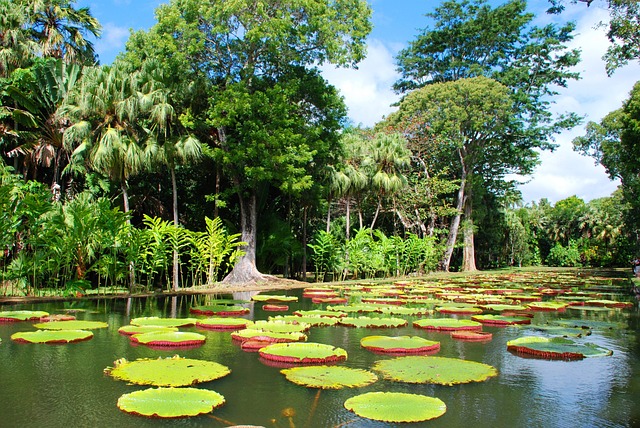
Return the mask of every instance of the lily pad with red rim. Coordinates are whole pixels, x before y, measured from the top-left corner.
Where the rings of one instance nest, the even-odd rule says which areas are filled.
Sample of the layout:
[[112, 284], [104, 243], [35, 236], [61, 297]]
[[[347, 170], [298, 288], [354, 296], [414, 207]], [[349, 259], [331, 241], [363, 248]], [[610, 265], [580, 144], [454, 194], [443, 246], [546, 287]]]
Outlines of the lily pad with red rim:
[[125, 335], [130, 336], [134, 334], [139, 334], [153, 332], [172, 332], [179, 331], [177, 327], [152, 326], [145, 326], [127, 325], [119, 328], [118, 331], [121, 334]]
[[175, 357], [152, 359], [140, 359], [133, 361], [128, 361], [123, 358], [114, 362], [114, 367], [109, 367], [104, 370], [105, 373], [117, 379], [140, 385], [145, 385], [170, 387], [188, 386], [221, 378], [232, 372], [229, 368], [216, 362], [173, 356]]
[[266, 311], [276, 312], [281, 311], [288, 311], [289, 307], [288, 305], [267, 304], [266, 305], [265, 303], [262, 307], [263, 310]]
[[250, 313], [249, 309], [245, 307], [237, 305], [213, 305], [209, 306], [196, 306], [189, 309], [190, 313], [198, 315], [217, 316], [235, 316], [244, 315]]
[[400, 354], [413, 354], [429, 352], [437, 352], [440, 348], [440, 342], [428, 340], [417, 336], [368, 336], [361, 339], [360, 343], [363, 348], [370, 350], [374, 352]]
[[221, 406], [225, 403], [224, 397], [217, 392], [205, 389], [189, 388], [170, 388], [151, 388], [122, 395], [117, 402], [117, 407], [125, 412], [147, 417], [170, 418], [188, 417], [208, 413]]
[[466, 319], [444, 318], [436, 318], [434, 319], [425, 319], [413, 321], [412, 325], [415, 327], [429, 330], [442, 331], [452, 331], [463, 330], [480, 331], [482, 328], [482, 324], [478, 322]]
[[333, 326], [339, 323], [339, 319], [337, 317], [315, 316], [308, 316], [289, 315], [285, 316], [268, 317], [270, 321], [283, 321], [291, 323], [296, 323], [298, 322], [307, 324], [312, 327], [325, 326]]
[[251, 296], [251, 300], [258, 302], [298, 302], [298, 297], [296, 296], [278, 295], [262, 294]]
[[561, 337], [524, 336], [507, 342], [507, 349], [516, 354], [536, 357], [546, 359], [573, 360], [577, 360], [589, 357], [599, 357], [612, 355], [612, 351], [592, 343], [577, 343], [572, 340]]
[[436, 307], [436, 312], [447, 314], [470, 315], [480, 314], [484, 311], [482, 309], [475, 307], [469, 307], [449, 306], [444, 307]]
[[47, 312], [43, 311], [19, 310], [14, 311], [0, 311], [0, 322], [9, 322], [28, 321], [39, 320], [42, 318], [51, 315]]
[[219, 317], [197, 320], [196, 325], [199, 328], [213, 330], [235, 330], [247, 328], [248, 326], [252, 325], [252, 321], [243, 318], [225, 317], [227, 318]]
[[309, 331], [310, 325], [305, 323], [300, 320], [300, 322], [288, 322], [281, 320], [258, 320], [252, 324], [251, 328], [259, 330], [279, 333], [302, 332]]
[[360, 328], [392, 328], [405, 326], [409, 323], [407, 320], [398, 318], [381, 318], [359, 317], [355, 318], [351, 317], [345, 317], [340, 319], [339, 324], [346, 326]]
[[517, 316], [495, 315], [478, 315], [470, 317], [472, 320], [484, 324], [498, 326], [529, 324], [531, 323], [531, 318], [523, 316]]
[[199, 345], [205, 342], [206, 338], [204, 335], [198, 333], [188, 332], [176, 332], [152, 332], [140, 334], [135, 334], [129, 337], [133, 343], [136, 343], [158, 347], [167, 347], [194, 346]]
[[395, 392], [370, 392], [347, 399], [344, 404], [345, 408], [364, 418], [380, 421], [395, 423], [419, 422], [437, 418], [443, 415], [447, 409], [445, 403], [440, 399], [423, 395]]
[[451, 338], [458, 340], [472, 342], [486, 342], [492, 340], [492, 333], [480, 331], [455, 331], [451, 333]]
[[243, 342], [248, 340], [261, 341], [275, 343], [295, 342], [306, 341], [307, 337], [306, 335], [300, 332], [271, 332], [252, 328], [248, 328], [231, 333], [231, 337], [235, 340]]
[[320, 343], [296, 343], [278, 343], [267, 346], [259, 350], [260, 356], [267, 360], [287, 363], [308, 364], [320, 364], [343, 361], [347, 359], [347, 353], [344, 349]]
[[131, 320], [129, 324], [141, 326], [146, 325], [160, 326], [171, 327], [184, 327], [196, 325], [195, 324], [197, 320], [194, 318], [172, 318], [150, 317], [139, 317]]
[[79, 330], [36, 330], [38, 331], [20, 332], [14, 333], [11, 337], [12, 340], [21, 343], [35, 343], [58, 344], [64, 344], [88, 340], [93, 337], [93, 333], [89, 331]]
[[389, 380], [408, 383], [427, 383], [445, 385], [450, 385], [473, 382], [481, 382], [498, 375], [498, 370], [492, 366], [478, 362], [452, 358], [429, 356], [406, 356], [387, 360], [378, 361], [373, 365], [373, 369], [382, 373], [385, 378]]
[[338, 318], [347, 316], [347, 313], [338, 311], [330, 310], [298, 310], [293, 312], [293, 315], [304, 317], [304, 316], [319, 317], [323, 317]]
[[107, 322], [95, 321], [70, 320], [68, 321], [54, 321], [39, 323], [34, 324], [34, 327], [41, 329], [50, 330], [91, 330], [96, 329], [107, 328], [108, 326]]
[[337, 366], [318, 365], [320, 366], [300, 366], [281, 370], [287, 380], [299, 385], [307, 387], [325, 389], [336, 389], [362, 387], [376, 382], [378, 378], [374, 373], [366, 370]]

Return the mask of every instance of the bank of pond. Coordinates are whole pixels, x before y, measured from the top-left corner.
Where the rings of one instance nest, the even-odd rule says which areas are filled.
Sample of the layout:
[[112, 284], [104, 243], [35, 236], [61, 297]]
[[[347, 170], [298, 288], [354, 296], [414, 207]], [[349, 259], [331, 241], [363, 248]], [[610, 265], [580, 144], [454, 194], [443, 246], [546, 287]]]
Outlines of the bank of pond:
[[639, 308], [628, 278], [614, 272], [561, 271], [504, 273], [329, 286], [315, 285], [301, 289], [227, 294], [81, 300], [0, 306], [0, 397], [3, 426], [220, 427], [247, 425], [270, 427], [394, 427], [400, 423], [418, 427], [467, 427], [470, 420], [482, 426], [635, 426], [640, 420], [636, 398], [640, 396]]

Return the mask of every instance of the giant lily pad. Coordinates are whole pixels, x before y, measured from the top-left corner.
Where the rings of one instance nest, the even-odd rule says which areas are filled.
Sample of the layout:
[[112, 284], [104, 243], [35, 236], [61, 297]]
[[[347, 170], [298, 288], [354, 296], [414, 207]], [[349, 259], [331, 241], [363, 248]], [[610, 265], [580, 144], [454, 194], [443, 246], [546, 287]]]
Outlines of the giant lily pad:
[[374, 383], [378, 379], [376, 375], [370, 371], [339, 366], [333, 366], [322, 365], [318, 366], [303, 366], [280, 370], [287, 379], [296, 384], [308, 387], [326, 389], [335, 389], [361, 387]]
[[377, 328], [390, 328], [406, 326], [408, 323], [408, 321], [403, 319], [397, 318], [380, 318], [360, 317], [356, 318], [350, 317], [345, 317], [340, 319], [339, 324], [352, 327]]
[[194, 318], [171, 318], [149, 317], [138, 317], [140, 318], [135, 318], [130, 321], [130, 324], [140, 326], [147, 325], [171, 327], [183, 327], [196, 325], [195, 324], [197, 320]]
[[204, 335], [198, 333], [186, 332], [148, 332], [150, 333], [136, 334], [132, 335], [130, 338], [132, 342], [146, 345], [157, 346], [164, 346], [168, 347], [177, 346], [190, 346], [203, 344], [206, 339]]
[[526, 305], [531, 309], [538, 311], [562, 311], [566, 309], [569, 305], [569, 303], [557, 301], [538, 301], [534, 302], [531, 302]]
[[480, 331], [482, 328], [482, 324], [472, 320], [448, 318], [437, 318], [433, 319], [424, 319], [415, 321], [411, 324], [415, 327], [429, 330], [444, 331], [452, 331], [463, 330]]
[[236, 305], [231, 306], [227, 305], [212, 305], [210, 306], [199, 306], [191, 307], [189, 310], [191, 313], [199, 315], [218, 316], [236, 316], [245, 314], [250, 313], [249, 309], [245, 307]]
[[171, 418], [194, 416], [210, 412], [214, 409], [221, 406], [225, 403], [224, 397], [220, 394], [214, 391], [204, 389], [188, 388], [151, 388], [122, 395], [117, 402], [117, 407], [125, 412], [148, 417]]
[[261, 357], [267, 360], [289, 363], [314, 364], [318, 364], [343, 361], [347, 359], [347, 353], [344, 349], [325, 344], [315, 343], [276, 343], [260, 349], [259, 352]]
[[93, 337], [93, 333], [89, 331], [79, 330], [40, 330], [36, 331], [22, 332], [14, 333], [11, 337], [11, 339], [20, 343], [37, 343], [60, 344], [83, 341], [91, 339]]
[[265, 331], [281, 333], [290, 332], [303, 332], [309, 330], [310, 325], [300, 321], [300, 322], [291, 323], [280, 320], [264, 321], [266, 320], [261, 320], [253, 322], [252, 328]]
[[232, 338], [243, 342], [248, 340], [269, 342], [273, 343], [306, 341], [307, 337], [306, 335], [300, 332], [272, 332], [250, 328], [241, 330], [231, 333]]
[[331, 317], [329, 318], [343, 317], [347, 316], [347, 313], [334, 310], [322, 310], [316, 309], [318, 310], [303, 310], [293, 311], [293, 315], [304, 317], [304, 316], [319, 317]]
[[360, 343], [363, 348], [376, 352], [389, 353], [420, 353], [438, 351], [440, 348], [440, 342], [428, 340], [417, 336], [399, 336], [395, 337], [389, 336], [368, 336], [361, 339]]
[[216, 318], [210, 318], [199, 320], [197, 320], [196, 325], [197, 327], [205, 329], [218, 330], [234, 330], [247, 328], [248, 326], [252, 324], [252, 321], [242, 318], [236, 318], [230, 317], [226, 318], [218, 317]]
[[443, 415], [446, 411], [446, 406], [444, 402], [438, 398], [415, 394], [392, 392], [370, 392], [346, 399], [344, 407], [361, 417], [374, 420], [394, 423], [411, 422], [419, 422], [434, 419]]
[[401, 307], [393, 306], [395, 307], [382, 307], [380, 310], [381, 313], [387, 315], [395, 315], [418, 316], [426, 316], [431, 314], [433, 312], [429, 309], [424, 307], [419, 308]]
[[304, 323], [308, 325], [313, 327], [322, 326], [332, 326], [338, 324], [339, 320], [337, 317], [315, 316], [307, 316], [290, 315], [286, 316], [278, 316], [269, 318], [270, 321], [282, 321], [292, 323]]
[[442, 306], [436, 308], [436, 311], [440, 313], [448, 314], [471, 315], [480, 314], [484, 311], [477, 307], [450, 306]]
[[498, 374], [497, 370], [492, 366], [482, 363], [453, 358], [429, 356], [406, 356], [393, 359], [377, 361], [373, 366], [374, 370], [382, 372], [385, 378], [390, 380], [408, 383], [429, 383], [447, 385], [484, 381]]
[[507, 342], [507, 349], [517, 354], [525, 354], [531, 356], [549, 359], [575, 360], [590, 357], [598, 357], [611, 355], [612, 351], [591, 343], [580, 344], [568, 339], [561, 337], [555, 337], [551, 338], [536, 336], [525, 336]]
[[530, 324], [532, 320], [528, 317], [520, 316], [493, 315], [476, 315], [471, 317], [472, 320], [485, 324], [489, 325], [502, 326], [518, 324]]
[[117, 379], [140, 385], [165, 386], [179, 387], [192, 385], [198, 383], [211, 381], [228, 375], [231, 371], [228, 367], [216, 362], [184, 358], [175, 355], [174, 357], [154, 359], [140, 359], [130, 362], [123, 358], [114, 362], [115, 367], [105, 369], [105, 373]]
[[34, 327], [41, 329], [50, 330], [90, 330], [94, 329], [107, 328], [108, 324], [104, 322], [96, 321], [89, 321], [71, 320], [69, 321], [54, 321], [34, 324]]
[[293, 296], [279, 295], [259, 294], [251, 297], [252, 301], [263, 302], [297, 302], [298, 298], [299, 297]]
[[135, 334], [139, 334], [153, 332], [172, 332], [179, 331], [177, 327], [150, 326], [144, 326], [126, 325], [119, 328], [118, 331], [121, 334], [129, 336]]
[[18, 310], [14, 311], [0, 311], [0, 322], [30, 321], [39, 320], [44, 317], [49, 316], [49, 313], [44, 311]]

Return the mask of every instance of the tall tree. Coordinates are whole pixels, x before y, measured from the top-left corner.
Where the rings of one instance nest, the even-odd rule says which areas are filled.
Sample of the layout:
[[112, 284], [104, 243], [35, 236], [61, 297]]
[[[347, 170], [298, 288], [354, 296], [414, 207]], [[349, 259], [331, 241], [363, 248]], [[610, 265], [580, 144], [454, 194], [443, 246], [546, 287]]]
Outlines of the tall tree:
[[[466, 206], [462, 200], [472, 186], [480, 185], [504, 192], [504, 169], [526, 174], [531, 172], [537, 161], [536, 148], [547, 149], [554, 147], [548, 139], [559, 130], [574, 126], [580, 120], [572, 114], [553, 117], [549, 108], [557, 87], [566, 86], [567, 81], [579, 77], [571, 68], [579, 62], [579, 51], [566, 49], [566, 43], [572, 39], [573, 23], [560, 27], [551, 24], [541, 28], [530, 25], [534, 15], [526, 12], [526, 1], [512, 0], [493, 9], [485, 0], [453, 0], [443, 2], [434, 12], [426, 15], [434, 20], [433, 26], [424, 30], [396, 59], [401, 77], [394, 87], [402, 93], [438, 83], [482, 76], [493, 79], [506, 87], [511, 101], [511, 118], [508, 126], [502, 127], [502, 134], [496, 135], [492, 142], [505, 146], [498, 150], [479, 153], [479, 158], [471, 164], [475, 166], [491, 166], [493, 162], [488, 158], [499, 152], [509, 155], [496, 163], [503, 166], [494, 175], [490, 170], [470, 171], [464, 167], [463, 155], [454, 144], [452, 154], [458, 153], [462, 168], [456, 168], [461, 184], [457, 205], [460, 211]], [[464, 251], [463, 267], [474, 268], [473, 251]], [[460, 219], [456, 216], [450, 229], [455, 229]], [[442, 266], [448, 268], [446, 256]], [[451, 154], [448, 161], [457, 162]], [[471, 230], [471, 217], [466, 223]], [[453, 242], [448, 242], [449, 253]]]
[[310, 185], [311, 179], [305, 167], [313, 163], [318, 147], [335, 145], [336, 137], [332, 136], [345, 112], [334, 90], [311, 68], [326, 62], [342, 66], [354, 65], [364, 57], [364, 41], [370, 30], [370, 8], [364, 0], [304, 0], [266, 1], [242, 0], [230, 2], [186, 0], [174, 0], [157, 10], [158, 23], [147, 33], [138, 33], [129, 47], [139, 56], [157, 56], [168, 62], [174, 57], [189, 65], [182, 67], [207, 78], [211, 84], [210, 124], [217, 129], [218, 145], [218, 159], [237, 191], [241, 214], [242, 241], [246, 242], [245, 253], [224, 281], [229, 282], [244, 282], [265, 278], [255, 266], [257, 204], [256, 193], [261, 183], [272, 182], [285, 192], [302, 190]]

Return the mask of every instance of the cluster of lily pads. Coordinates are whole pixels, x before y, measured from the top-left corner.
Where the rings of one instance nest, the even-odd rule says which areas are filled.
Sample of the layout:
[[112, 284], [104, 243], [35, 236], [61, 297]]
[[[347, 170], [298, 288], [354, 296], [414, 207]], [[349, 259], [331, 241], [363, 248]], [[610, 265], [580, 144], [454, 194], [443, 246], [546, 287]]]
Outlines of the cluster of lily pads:
[[[418, 333], [424, 330], [443, 333], [455, 340], [485, 342], [492, 340], [492, 333], [483, 328], [521, 326], [528, 334], [507, 342], [507, 350], [518, 356], [568, 360], [611, 355], [611, 351], [581, 340], [591, 333], [592, 324], [565, 319], [542, 325], [532, 324], [533, 316], [538, 311], [607, 310], [623, 310], [630, 303], [601, 298], [609, 290], [605, 284], [598, 290], [577, 291], [573, 278], [546, 284], [521, 275], [517, 277], [474, 277], [435, 281], [400, 281], [390, 284], [361, 284], [350, 286], [310, 287], [303, 290], [302, 298], [310, 299], [318, 306], [312, 310], [299, 310], [261, 320], [246, 320], [248, 302], [217, 299], [212, 305], [190, 307], [193, 318], [170, 318], [148, 317], [135, 318], [117, 330], [134, 344], [167, 349], [201, 346], [207, 335], [191, 331], [179, 331], [184, 327], [227, 332], [243, 351], [256, 352], [263, 363], [277, 367], [288, 381], [308, 388], [333, 389], [366, 387], [382, 379], [400, 383], [451, 385], [485, 381], [499, 374], [495, 367], [480, 362], [435, 356], [440, 349], [440, 342], [420, 337]], [[208, 413], [225, 403], [225, 398], [216, 391], [194, 387], [198, 383], [214, 381], [232, 373], [229, 368], [217, 362], [175, 357], [128, 361], [122, 357], [104, 371], [113, 378], [149, 388], [124, 394], [118, 399], [117, 407], [125, 412], [150, 417], [184, 417]], [[366, 393], [353, 396], [344, 401], [344, 407], [360, 417], [393, 423], [424, 421], [442, 416], [447, 410], [446, 403], [436, 397], [388, 391]], [[49, 320], [34, 324], [38, 331], [15, 333], [11, 338], [17, 342], [46, 343], [65, 343], [90, 339], [93, 335], [90, 330], [108, 326], [101, 322], [51, 319], [47, 312], [25, 311], [0, 311], [0, 322]], [[310, 328], [330, 328], [336, 326], [392, 331], [410, 324], [418, 334], [405, 336], [373, 334], [360, 339], [361, 348], [385, 357], [375, 362], [369, 370], [352, 368], [343, 365], [348, 359], [347, 350], [329, 344], [307, 342]], [[252, 297], [253, 302], [262, 304], [262, 310], [288, 312], [288, 304], [297, 300], [295, 296], [259, 294]]]

